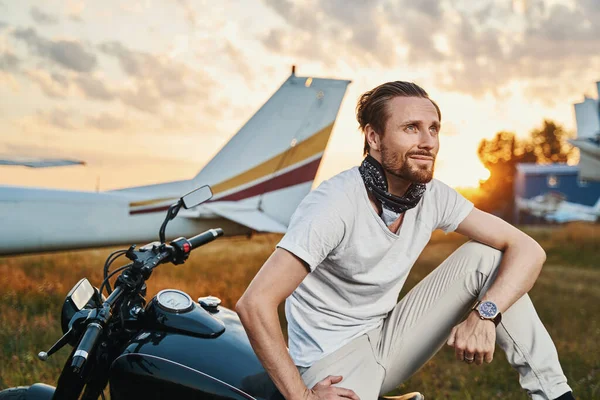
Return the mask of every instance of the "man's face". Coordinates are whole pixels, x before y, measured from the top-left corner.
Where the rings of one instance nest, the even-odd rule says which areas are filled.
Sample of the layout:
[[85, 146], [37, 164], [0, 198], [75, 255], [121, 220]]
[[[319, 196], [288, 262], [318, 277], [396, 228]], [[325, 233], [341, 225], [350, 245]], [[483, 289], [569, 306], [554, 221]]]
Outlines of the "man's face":
[[386, 125], [384, 134], [379, 137], [379, 156], [380, 162], [387, 173], [414, 183], [426, 183], [432, 180], [435, 160], [439, 149], [439, 137], [440, 123], [436, 109], [429, 99], [414, 97], [396, 97], [388, 102], [389, 118]]

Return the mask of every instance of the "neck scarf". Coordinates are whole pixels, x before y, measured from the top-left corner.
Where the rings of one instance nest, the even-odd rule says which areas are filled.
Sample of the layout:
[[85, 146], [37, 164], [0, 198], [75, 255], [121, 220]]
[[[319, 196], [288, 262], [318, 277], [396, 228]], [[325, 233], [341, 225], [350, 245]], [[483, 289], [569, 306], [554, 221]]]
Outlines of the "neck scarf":
[[399, 214], [413, 208], [417, 205], [424, 193], [426, 188], [426, 184], [416, 183], [411, 185], [403, 196], [395, 196], [388, 192], [388, 185], [384, 169], [378, 161], [368, 154], [360, 166], [359, 171], [367, 189], [382, 205], [382, 207]]

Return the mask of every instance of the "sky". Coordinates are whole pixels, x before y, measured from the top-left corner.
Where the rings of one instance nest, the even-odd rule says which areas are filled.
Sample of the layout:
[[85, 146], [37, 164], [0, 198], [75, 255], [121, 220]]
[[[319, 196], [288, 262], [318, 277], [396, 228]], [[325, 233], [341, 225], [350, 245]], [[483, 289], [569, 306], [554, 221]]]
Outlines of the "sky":
[[86, 161], [88, 165], [34, 170], [22, 167], [0, 167], [0, 184], [87, 190], [104, 190], [192, 178], [288, 77], [294, 64], [298, 75], [352, 80], [343, 102], [316, 183], [361, 162], [363, 141], [353, 112], [359, 95], [386, 81], [401, 80], [417, 82], [438, 103], [442, 111], [441, 145], [434, 176], [452, 186], [474, 186], [488, 175], [476, 156], [478, 142], [504, 129], [523, 137], [549, 117], [571, 130], [575, 129], [573, 103], [582, 101], [585, 94], [596, 97], [594, 81], [600, 80], [600, 0], [420, 0], [318, 0], [300, 1], [282, 0], [228, 1], [178, 0], [105, 1], [67, 0], [26, 1], [0, 0], [0, 155], [74, 158]]

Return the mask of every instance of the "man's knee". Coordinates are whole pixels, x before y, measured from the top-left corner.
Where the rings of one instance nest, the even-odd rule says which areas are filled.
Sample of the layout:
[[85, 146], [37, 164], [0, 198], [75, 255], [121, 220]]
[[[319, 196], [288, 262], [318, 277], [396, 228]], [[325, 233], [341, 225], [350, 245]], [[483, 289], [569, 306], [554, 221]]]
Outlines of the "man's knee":
[[478, 271], [487, 275], [491, 274], [499, 265], [503, 256], [503, 252], [492, 247], [476, 241], [469, 241], [460, 247], [459, 250], [463, 255], [472, 261], [471, 265], [475, 266]]

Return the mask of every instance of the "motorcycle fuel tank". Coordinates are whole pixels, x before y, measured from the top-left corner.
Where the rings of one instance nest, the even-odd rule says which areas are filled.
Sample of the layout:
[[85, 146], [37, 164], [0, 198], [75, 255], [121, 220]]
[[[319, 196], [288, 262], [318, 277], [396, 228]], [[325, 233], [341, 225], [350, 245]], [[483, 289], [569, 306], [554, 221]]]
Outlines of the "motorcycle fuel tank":
[[159, 307], [155, 297], [146, 310], [147, 316], [155, 316], [154, 326], [137, 334], [111, 366], [110, 379], [111, 399], [129, 399], [133, 398], [156, 399], [172, 398], [217, 400], [228, 399], [248, 399], [283, 400], [281, 396], [260, 363], [252, 349], [242, 325], [236, 313], [222, 306], [210, 313], [194, 302], [192, 309], [179, 313]]

